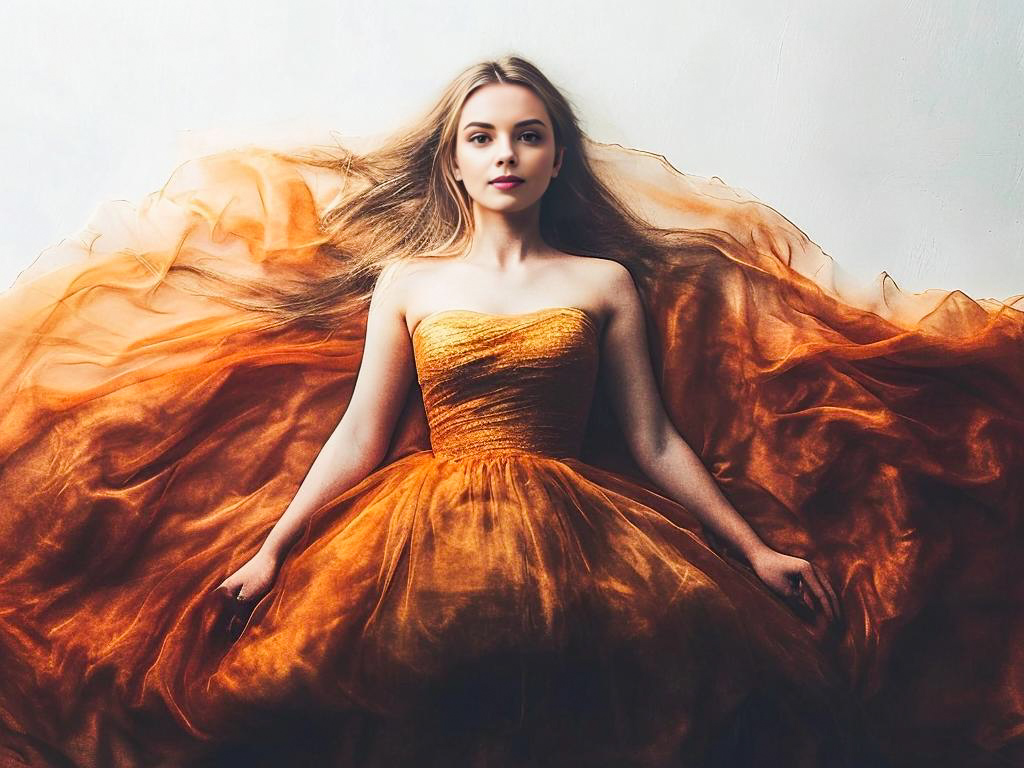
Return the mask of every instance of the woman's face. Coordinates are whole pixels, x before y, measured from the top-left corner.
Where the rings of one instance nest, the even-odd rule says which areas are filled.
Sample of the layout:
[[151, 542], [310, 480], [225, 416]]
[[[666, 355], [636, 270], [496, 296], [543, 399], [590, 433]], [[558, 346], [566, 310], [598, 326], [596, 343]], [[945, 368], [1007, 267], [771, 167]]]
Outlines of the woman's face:
[[[497, 83], [483, 86], [474, 91], [463, 105], [459, 120], [455, 152], [455, 177], [462, 182], [469, 196], [479, 205], [497, 211], [512, 212], [525, 209], [540, 200], [553, 177], [557, 175], [564, 150], [556, 151], [552, 123], [543, 103], [529, 87], [514, 84]], [[497, 186], [492, 180], [507, 175], [519, 177], [523, 182], [506, 187]]]

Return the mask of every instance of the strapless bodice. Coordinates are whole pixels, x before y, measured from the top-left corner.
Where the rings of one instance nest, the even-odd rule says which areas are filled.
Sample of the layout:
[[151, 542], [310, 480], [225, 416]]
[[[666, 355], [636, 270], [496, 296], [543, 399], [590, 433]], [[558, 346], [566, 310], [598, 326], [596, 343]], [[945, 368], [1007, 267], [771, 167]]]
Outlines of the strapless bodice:
[[504, 315], [458, 309], [444, 310], [427, 315], [418, 323], [412, 335], [415, 363], [435, 456], [455, 459], [480, 452], [525, 451], [554, 456], [579, 456], [598, 369], [598, 328], [588, 312], [574, 307], [553, 307], [525, 313]]

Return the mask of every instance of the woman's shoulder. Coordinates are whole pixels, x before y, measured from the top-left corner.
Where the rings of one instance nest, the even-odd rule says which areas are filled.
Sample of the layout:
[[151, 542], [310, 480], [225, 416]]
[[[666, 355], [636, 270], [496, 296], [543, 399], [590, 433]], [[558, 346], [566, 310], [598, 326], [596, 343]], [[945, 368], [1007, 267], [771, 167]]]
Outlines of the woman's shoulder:
[[450, 259], [423, 257], [406, 257], [390, 262], [381, 269], [377, 279], [378, 283], [398, 283], [407, 284], [417, 279], [421, 279], [426, 275], [434, 273], [442, 266], [441, 262], [450, 261]]
[[434, 273], [457, 260], [451, 257], [405, 257], [389, 263], [380, 274], [384, 277], [384, 271], [388, 272], [388, 276], [393, 279], [408, 279], [415, 276], [422, 276], [426, 274]]
[[620, 262], [612, 258], [596, 256], [581, 256], [577, 255], [572, 257], [573, 263], [581, 267], [597, 277], [607, 279], [614, 279], [615, 277], [624, 273], [628, 273], [628, 269]]
[[453, 260], [440, 257], [405, 257], [385, 264], [378, 275], [375, 290], [387, 290], [393, 294], [400, 306], [405, 307], [415, 296], [430, 292], [430, 289], [444, 279], [442, 272], [446, 267], [445, 262]]
[[621, 288], [624, 280], [631, 279], [629, 269], [620, 262], [611, 258], [596, 256], [586, 256], [565, 254], [565, 268], [572, 272], [573, 278], [599, 292]]

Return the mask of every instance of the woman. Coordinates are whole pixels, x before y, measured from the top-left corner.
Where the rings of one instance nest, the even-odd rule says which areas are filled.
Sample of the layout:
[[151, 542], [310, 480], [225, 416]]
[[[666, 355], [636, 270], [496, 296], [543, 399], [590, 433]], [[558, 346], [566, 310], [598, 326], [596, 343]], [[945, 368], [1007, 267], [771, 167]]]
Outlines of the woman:
[[[290, 542], [314, 509], [366, 475], [345, 470], [364, 468], [363, 459], [351, 456], [353, 445], [380, 459], [385, 452], [415, 370], [408, 330], [448, 307], [497, 307], [485, 314], [508, 316], [535, 314], [537, 310], [516, 312], [515, 307], [586, 307], [587, 317], [598, 318], [609, 387], [630, 451], [647, 476], [699, 516], [715, 534], [744, 555], [767, 585], [784, 596], [801, 595], [810, 610], [821, 606], [831, 617], [837, 609], [835, 596], [827, 580], [806, 560], [781, 554], [765, 545], [729, 504], [697, 458], [675, 430], [662, 406], [646, 355], [642, 306], [627, 268], [612, 260], [581, 257], [551, 249], [540, 234], [540, 202], [566, 151], [555, 144], [555, 132], [543, 101], [529, 85], [500, 81], [475, 87], [462, 107], [454, 153], [453, 181], [462, 183], [472, 203], [472, 243], [466, 256], [449, 259], [432, 258], [387, 274], [388, 287], [378, 289], [376, 303], [371, 303], [362, 365], [350, 405], [332, 438], [343, 467], [316, 461], [292, 505], [256, 556], [223, 583], [223, 588], [236, 600], [249, 603], [265, 594]], [[449, 155], [447, 145], [438, 154]]]
[[[1, 651], [16, 662], [0, 686], [6, 750], [23, 764], [598, 765], [881, 765], [859, 723], [860, 702], [885, 753], [899, 764], [964, 764], [1015, 755], [1013, 688], [994, 678], [957, 678], [948, 658], [1013, 673], [1019, 628], [979, 607], [1011, 606], [1022, 573], [1014, 558], [1020, 490], [1007, 470], [1019, 456], [1021, 373], [1005, 359], [1021, 338], [1022, 315], [1008, 303], [963, 301], [955, 295], [853, 295], [821, 270], [827, 258], [781, 216], [724, 185], [692, 180], [639, 154], [586, 143], [564, 98], [530, 63], [511, 57], [463, 72], [419, 125], [368, 153], [292, 156], [249, 150], [185, 166], [128, 227], [100, 218], [83, 263], [74, 243], [50, 252], [2, 302], [12, 378], [4, 385], [5, 530]], [[958, 699], [937, 697], [927, 688], [940, 668]], [[506, 190], [490, 182], [511, 173], [524, 181]], [[707, 461], [748, 525], [700, 461]]]

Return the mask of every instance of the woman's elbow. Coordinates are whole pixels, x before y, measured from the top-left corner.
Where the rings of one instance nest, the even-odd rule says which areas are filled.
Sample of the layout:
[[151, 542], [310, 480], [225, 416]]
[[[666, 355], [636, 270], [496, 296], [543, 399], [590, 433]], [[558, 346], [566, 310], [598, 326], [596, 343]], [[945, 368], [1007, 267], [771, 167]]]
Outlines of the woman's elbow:
[[332, 437], [334, 451], [343, 452], [348, 460], [357, 462], [370, 468], [376, 467], [384, 458], [389, 444], [389, 437], [382, 428], [371, 420], [346, 413]]
[[666, 418], [653, 424], [631, 431], [629, 443], [632, 455], [638, 466], [645, 468], [655, 465], [662, 460], [672, 447], [673, 441], [682, 439], [670, 421]]

